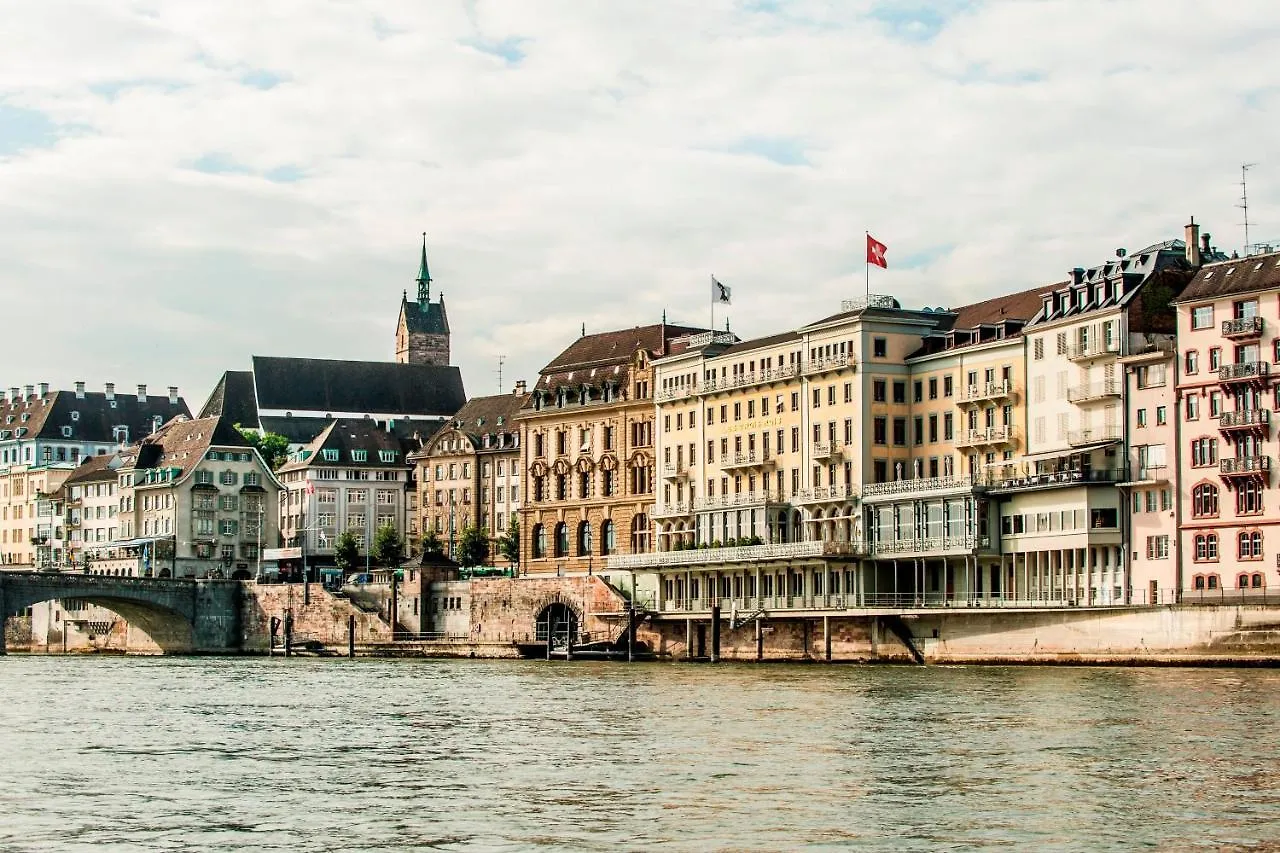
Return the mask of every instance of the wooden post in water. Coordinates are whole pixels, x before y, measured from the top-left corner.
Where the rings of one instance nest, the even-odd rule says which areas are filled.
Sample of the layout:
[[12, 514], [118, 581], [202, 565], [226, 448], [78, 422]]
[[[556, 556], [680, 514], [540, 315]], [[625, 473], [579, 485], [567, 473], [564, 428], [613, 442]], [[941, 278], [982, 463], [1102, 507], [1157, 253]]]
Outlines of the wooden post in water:
[[758, 662], [763, 660], [764, 637], [763, 626], [763, 618], [758, 616], [755, 621], [756, 658]]
[[355, 656], [356, 620], [355, 615], [353, 614], [348, 617], [348, 657], [353, 660]]
[[692, 660], [694, 656], [693, 647], [693, 623], [691, 618], [686, 618], [686, 660]]
[[284, 621], [284, 646], [286, 658], [291, 657], [292, 653], [293, 626], [294, 622], [292, 613], [287, 611]]
[[823, 627], [825, 650], [825, 661], [829, 663], [832, 658], [832, 640], [830, 626], [830, 617], [827, 615], [823, 615]]
[[712, 604], [711, 613], [711, 618], [712, 622], [711, 629], [711, 646], [712, 644], [710, 659], [712, 663], [719, 662], [720, 656], [720, 604]]

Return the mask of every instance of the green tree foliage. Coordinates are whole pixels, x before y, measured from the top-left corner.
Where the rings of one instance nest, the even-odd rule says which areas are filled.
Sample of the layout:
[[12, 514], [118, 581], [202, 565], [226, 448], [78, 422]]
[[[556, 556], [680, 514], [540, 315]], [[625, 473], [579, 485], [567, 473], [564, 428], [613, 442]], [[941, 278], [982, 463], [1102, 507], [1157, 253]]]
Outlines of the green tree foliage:
[[289, 440], [284, 435], [245, 428], [236, 423], [236, 428], [248, 443], [253, 447], [258, 450], [264, 460], [273, 471], [277, 469], [287, 461]]
[[489, 539], [486, 532], [473, 526], [468, 526], [463, 530], [458, 549], [457, 562], [464, 567], [470, 567], [484, 565], [488, 562], [490, 547]]
[[518, 564], [520, 557], [520, 527], [517, 519], [513, 517], [507, 530], [498, 540], [498, 551], [502, 556], [513, 564]]
[[386, 568], [393, 568], [397, 566], [403, 561], [404, 553], [404, 542], [394, 526], [388, 523], [381, 526], [375, 531], [371, 555], [374, 561]]
[[444, 552], [444, 545], [438, 533], [434, 530], [429, 530], [421, 537], [421, 548], [423, 556], [437, 558], [443, 556]]
[[335, 544], [335, 560], [337, 567], [345, 572], [354, 568], [357, 564], [359, 553], [358, 541], [354, 532], [347, 530], [338, 537]]

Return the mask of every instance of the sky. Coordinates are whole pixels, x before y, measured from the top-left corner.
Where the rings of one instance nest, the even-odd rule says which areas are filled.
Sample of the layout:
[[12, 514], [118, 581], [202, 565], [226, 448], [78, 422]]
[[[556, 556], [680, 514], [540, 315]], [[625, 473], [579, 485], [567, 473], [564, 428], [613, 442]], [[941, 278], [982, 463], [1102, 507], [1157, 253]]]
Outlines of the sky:
[[1225, 250], [1243, 247], [1239, 166], [1249, 161], [1251, 240], [1280, 239], [1280, 98], [1280, 23], [1269, 0], [936, 0], [701, 0], [451, 2], [447, 0], [171, 0], [45, 0], [7, 5], [0, 33], [0, 282], [6, 343], [0, 385], [176, 386], [197, 410], [224, 369], [248, 369], [252, 354], [391, 360], [401, 291], [414, 289], [422, 232], [427, 234], [434, 293], [443, 292], [453, 330], [453, 356], [473, 396], [501, 391], [536, 373], [579, 334], [668, 320], [707, 324], [711, 274], [732, 288], [734, 302], [715, 316], [744, 338], [776, 333], [828, 315], [865, 290], [865, 230], [888, 245], [889, 270], [873, 270], [871, 288], [911, 307], [960, 305], [1062, 279], [1067, 270], [1177, 236], [1192, 214]]

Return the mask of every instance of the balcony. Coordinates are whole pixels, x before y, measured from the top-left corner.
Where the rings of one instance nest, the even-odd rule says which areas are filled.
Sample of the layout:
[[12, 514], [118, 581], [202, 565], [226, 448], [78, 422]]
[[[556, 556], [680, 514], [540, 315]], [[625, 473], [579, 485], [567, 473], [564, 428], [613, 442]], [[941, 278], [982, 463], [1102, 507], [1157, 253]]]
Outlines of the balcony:
[[690, 504], [686, 501], [676, 501], [668, 503], [656, 505], [651, 512], [653, 518], [683, 517], [691, 514]]
[[833, 501], [847, 501], [857, 497], [858, 491], [856, 487], [852, 485], [844, 486], [830, 486], [799, 490], [793, 496], [793, 504], [806, 504]]
[[1175, 350], [1174, 341], [1170, 339], [1159, 339], [1130, 346], [1127, 355], [1120, 357], [1120, 362], [1129, 365], [1153, 363], [1166, 360], [1172, 357]]
[[689, 469], [683, 462], [676, 463], [664, 463], [662, 469], [662, 475], [664, 479], [674, 480], [687, 479], [689, 476]]
[[971, 385], [965, 387], [957, 402], [961, 404], [976, 404], [984, 402], [1005, 400], [1013, 398], [1013, 383], [1009, 380]]
[[991, 488], [996, 491], [1011, 492], [1094, 484], [1117, 484], [1125, 480], [1126, 473], [1124, 469], [1075, 469], [1010, 476], [994, 479], [991, 483]]
[[1263, 329], [1263, 318], [1258, 316], [1224, 320], [1221, 325], [1221, 337], [1232, 339], [1244, 339], [1261, 336]]
[[794, 378], [798, 372], [794, 363], [773, 368], [763, 369], [758, 371], [704, 380], [697, 393], [703, 394], [749, 387]]
[[811, 455], [813, 460], [835, 460], [840, 458], [843, 453], [844, 446], [837, 442], [814, 442], [812, 446], [812, 451]]
[[1100, 428], [1093, 428], [1070, 431], [1067, 438], [1068, 445], [1072, 447], [1080, 447], [1108, 442], [1119, 441], [1124, 437], [1122, 427], [1114, 425]]
[[1129, 478], [1117, 484], [1121, 487], [1146, 486], [1169, 482], [1169, 478], [1166, 465], [1161, 464], [1132, 466]]
[[1069, 387], [1067, 396], [1070, 403], [1077, 404], [1098, 401], [1121, 396], [1121, 383], [1116, 380], [1105, 380], [1100, 382]]
[[1099, 341], [1074, 346], [1069, 349], [1067, 355], [1069, 360], [1076, 362], [1086, 362], [1102, 358], [1117, 357], [1120, 353], [1119, 341]]
[[659, 403], [671, 401], [687, 399], [692, 397], [696, 394], [696, 389], [688, 386], [659, 390], [655, 396], [655, 402]]
[[952, 537], [937, 537], [898, 539], [874, 542], [871, 549], [874, 556], [903, 556], [948, 553], [971, 553], [980, 549], [988, 549], [992, 546], [988, 536], [965, 535]]
[[1219, 368], [1219, 382], [1223, 384], [1247, 382], [1266, 382], [1269, 378], [1269, 362], [1243, 362], [1223, 365]]
[[798, 558], [853, 557], [867, 554], [865, 543], [853, 542], [808, 541], [721, 548], [696, 548], [685, 550], [611, 556], [607, 558], [606, 569], [659, 569], [673, 567], [706, 566], [710, 567], [731, 563], [752, 563], [771, 560], [786, 560]]
[[1267, 456], [1225, 458], [1219, 459], [1219, 472], [1221, 477], [1241, 477], [1245, 476], [1260, 477], [1268, 477], [1271, 469], [1271, 458]]
[[806, 360], [803, 367], [803, 374], [810, 375], [848, 368], [856, 369], [857, 362], [853, 355], [836, 355]]
[[1224, 433], [1249, 430], [1263, 432], [1269, 431], [1271, 410], [1265, 409], [1255, 409], [1221, 413], [1219, 420], [1219, 430]]
[[889, 482], [865, 484], [862, 489], [863, 501], [886, 500], [904, 496], [912, 497], [928, 493], [970, 490], [983, 484], [969, 476], [903, 479]]
[[694, 500], [693, 505], [694, 510], [701, 511], [758, 507], [788, 503], [781, 493], [775, 490], [762, 489], [758, 491], [749, 491], [723, 495], [702, 497]]
[[721, 470], [740, 469], [760, 469], [771, 468], [777, 463], [769, 454], [759, 451], [748, 451], [746, 452], [737, 452], [724, 457], [720, 463]]
[[1011, 443], [1014, 439], [1015, 429], [1012, 425], [982, 429], [961, 431], [957, 436], [954, 442], [956, 447], [972, 447], [995, 446]]

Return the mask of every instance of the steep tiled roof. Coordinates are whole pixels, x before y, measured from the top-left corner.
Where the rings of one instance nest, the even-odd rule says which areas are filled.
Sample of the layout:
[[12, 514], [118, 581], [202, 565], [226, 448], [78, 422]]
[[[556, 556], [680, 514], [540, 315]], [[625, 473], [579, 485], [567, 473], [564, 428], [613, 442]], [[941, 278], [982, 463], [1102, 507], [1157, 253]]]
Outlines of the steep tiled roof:
[[529, 399], [529, 394], [511, 394], [472, 398], [447, 425], [475, 439], [491, 433], [512, 431], [514, 418]]
[[201, 411], [200, 417], [224, 415], [231, 423], [249, 427], [258, 424], [258, 414], [254, 391], [254, 379], [252, 371], [225, 371]]
[[667, 354], [668, 344], [674, 338], [707, 331], [700, 328], [662, 324], [651, 325], [581, 336], [541, 370], [543, 375], [578, 369], [616, 365], [627, 362], [639, 349], [643, 349], [655, 358]]
[[147, 396], [141, 402], [135, 394], [116, 393], [111, 401], [104, 392], [86, 392], [78, 399], [75, 391], [53, 391], [43, 396], [0, 402], [0, 430], [26, 429], [25, 439], [39, 438], [102, 443], [116, 442], [115, 426], [128, 427], [130, 440], [135, 440], [152, 432], [158, 419], [163, 423], [178, 415], [190, 416], [185, 401], [181, 398], [172, 404], [167, 396]]
[[117, 476], [115, 470], [110, 464], [118, 458], [113, 454], [101, 454], [86, 457], [82, 463], [73, 471], [64, 484], [68, 486], [88, 482], [113, 481]]
[[1187, 302], [1248, 293], [1280, 287], [1280, 252], [1258, 255], [1211, 264], [1202, 267], [1179, 297], [1178, 302]]
[[995, 324], [1010, 320], [1028, 321], [1042, 308], [1042, 296], [1064, 285], [1060, 283], [1039, 286], [1012, 294], [1005, 295], [949, 310], [957, 315], [952, 328], [963, 329], [971, 328], [984, 324]]
[[[280, 472], [302, 469], [313, 466], [331, 466], [339, 464], [345, 467], [368, 468], [402, 468], [406, 466], [404, 449], [399, 438], [383, 429], [373, 420], [340, 419], [330, 422], [294, 459], [281, 467]], [[380, 451], [394, 451], [396, 457], [390, 462], [382, 460]], [[325, 460], [323, 450], [337, 451], [337, 458]], [[352, 451], [364, 451], [366, 459], [359, 461], [353, 458]]]
[[179, 468], [184, 476], [198, 464], [211, 446], [230, 447], [251, 447], [235, 427], [223, 418], [217, 416], [197, 419], [175, 419], [167, 423], [159, 430], [139, 443], [133, 463], [135, 468]]
[[254, 356], [253, 363], [258, 408], [307, 412], [335, 412], [450, 417], [463, 406], [466, 400], [459, 368], [452, 366]]
[[450, 329], [442, 296], [439, 302], [422, 304], [416, 301], [403, 300], [402, 309], [405, 316], [406, 327], [411, 332], [434, 334], [449, 334]]

